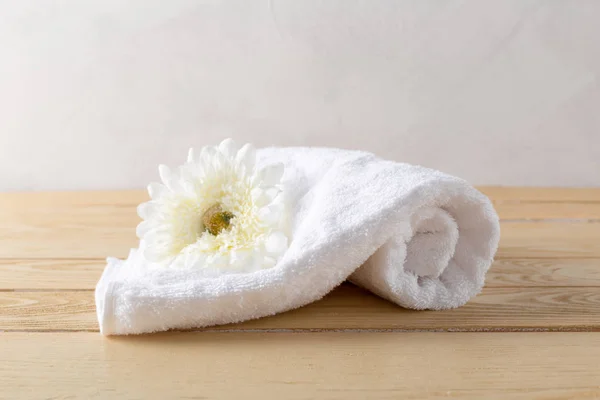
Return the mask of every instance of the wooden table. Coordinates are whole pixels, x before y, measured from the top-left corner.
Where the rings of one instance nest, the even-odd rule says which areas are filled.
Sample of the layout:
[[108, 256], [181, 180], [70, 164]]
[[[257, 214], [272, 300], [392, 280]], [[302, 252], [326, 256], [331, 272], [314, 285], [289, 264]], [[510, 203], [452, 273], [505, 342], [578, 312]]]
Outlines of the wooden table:
[[472, 399], [600, 399], [600, 189], [480, 188], [493, 199], [502, 220], [502, 242], [483, 293], [458, 310], [435, 312], [406, 311], [351, 285], [343, 285], [321, 301], [298, 310], [251, 322], [205, 330], [107, 339], [98, 334], [92, 293], [107, 255], [123, 257], [136, 243], [134, 229], [138, 221], [134, 207], [146, 197], [141, 191], [0, 194], [0, 399], [213, 399], [409, 399], [458, 397]]

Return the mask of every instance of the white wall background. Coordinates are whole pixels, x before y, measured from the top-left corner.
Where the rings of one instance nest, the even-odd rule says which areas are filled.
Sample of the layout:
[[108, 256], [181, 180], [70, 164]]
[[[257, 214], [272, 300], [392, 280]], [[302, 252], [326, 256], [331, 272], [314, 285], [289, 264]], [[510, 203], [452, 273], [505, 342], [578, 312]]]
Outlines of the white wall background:
[[177, 0], [25, 0], [0, 2], [0, 191], [142, 187], [157, 177], [157, 163], [177, 164], [185, 158], [188, 147], [217, 143], [224, 134], [259, 145], [321, 145], [370, 150], [386, 158], [425, 165], [467, 178], [476, 184], [600, 186], [600, 0], [480, 0], [458, 1], [334, 0], [211, 1]]

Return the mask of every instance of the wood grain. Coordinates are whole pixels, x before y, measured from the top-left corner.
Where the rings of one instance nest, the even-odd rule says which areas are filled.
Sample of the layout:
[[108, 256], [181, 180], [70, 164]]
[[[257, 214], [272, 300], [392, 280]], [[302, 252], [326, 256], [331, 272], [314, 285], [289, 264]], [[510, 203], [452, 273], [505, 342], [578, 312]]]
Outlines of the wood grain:
[[127, 208], [131, 209], [141, 202], [149, 200], [146, 190], [128, 190], [106, 191], [98, 190], [100, 191], [72, 191], [50, 192], [24, 192], [0, 193], [0, 211], [2, 215], [14, 213], [16, 211], [23, 215], [27, 214], [27, 210], [37, 211], [51, 209], [61, 209], [64, 211], [85, 210], [87, 208], [106, 207], [110, 208], [119, 207]]
[[453, 398], [470, 399], [592, 399], [600, 397], [600, 371], [594, 367], [600, 357], [600, 334], [592, 333], [565, 334], [561, 333], [513, 334], [491, 333], [330, 333], [282, 333], [272, 334], [250, 333], [173, 333], [107, 340], [94, 333], [37, 334], [15, 333], [0, 334], [0, 399], [8, 399], [165, 399], [328, 399], [332, 400]]
[[66, 330], [97, 330], [95, 315], [94, 295], [92, 291], [82, 292], [0, 292], [0, 331], [5, 330], [57, 331]]
[[545, 203], [596, 203], [600, 202], [600, 188], [567, 188], [545, 187], [513, 187], [491, 186], [479, 186], [476, 188], [496, 202], [519, 202], [523, 203], [528, 202]]
[[544, 259], [501, 259], [494, 262], [486, 277], [486, 287], [520, 287], [524, 288], [535, 287], [600, 287], [600, 259], [563, 259], [548, 258]]
[[[4, 193], [0, 194], [0, 210], [10, 210], [14, 209], [62, 206], [70, 208], [76, 208], [90, 206], [112, 206], [116, 204], [135, 205], [148, 199], [147, 191], [140, 189], [133, 190], [75, 191], [47, 192], [24, 192]], [[542, 203], [546, 202], [559, 203], [600, 203], [600, 188], [567, 188], [545, 187], [513, 187], [491, 186], [477, 186], [478, 190], [496, 202], [535, 202]]]
[[65, 259], [0, 259], [0, 290], [36, 290], [45, 289], [50, 290], [54, 289], [65, 290], [90, 290], [94, 289], [106, 264], [105, 260]]
[[504, 222], [501, 225], [501, 237], [498, 251], [496, 255], [496, 259], [550, 258], [600, 258], [600, 223], [588, 223], [536, 222], [532, 223]]
[[[136, 247], [138, 243], [134, 230], [135, 225], [134, 221], [124, 222], [125, 217], [111, 227], [105, 224], [105, 219], [99, 215], [95, 222], [74, 221], [49, 223], [43, 227], [39, 225], [13, 225], [0, 229], [0, 258], [11, 259], [103, 259], [109, 256], [124, 258], [132, 247]], [[600, 257], [600, 223], [571, 222], [533, 222], [529, 223], [513, 222], [501, 222], [502, 231], [498, 258], [528, 258], [551, 257], [558, 258], [589, 257]]]
[[600, 202], [596, 203], [538, 203], [534, 202], [528, 203], [515, 202], [499, 203], [495, 202], [494, 206], [501, 220], [506, 221], [531, 221], [533, 222], [545, 220], [557, 220], [561, 222], [600, 222]]
[[[238, 324], [216, 327], [211, 329], [259, 330], [290, 329], [308, 330], [313, 329], [377, 329], [455, 331], [477, 331], [494, 330], [505, 331], [544, 330], [563, 331], [600, 330], [600, 289], [593, 287], [570, 288], [487, 288], [465, 306], [454, 310], [436, 311], [413, 311], [404, 309], [350, 284], [344, 284], [320, 301], [296, 310], [270, 317]], [[78, 292], [0, 292], [0, 330], [48, 330], [97, 331], [93, 291]]]
[[[0, 259], [102, 259], [108, 256], [125, 257], [131, 248], [137, 246], [135, 228], [139, 221], [135, 208], [141, 202], [148, 199], [143, 191], [125, 191], [99, 192], [29, 193], [0, 194]], [[596, 199], [596, 190], [579, 189], [567, 191], [547, 189], [544, 195], [535, 195], [536, 191], [521, 189], [505, 189], [513, 193], [508, 197], [503, 190], [489, 188], [489, 192], [504, 200], [496, 205], [501, 216], [511, 222], [502, 222], [502, 239], [499, 257], [510, 258], [535, 257], [543, 253], [543, 257], [600, 257], [600, 242], [594, 239], [600, 236], [600, 223], [585, 223], [589, 221], [600, 220], [600, 202], [568, 203], [568, 193], [581, 193], [582, 199]], [[531, 199], [560, 199], [551, 204], [521, 204], [507, 201], [518, 196]], [[555, 218], [558, 222], [517, 223], [513, 220], [536, 221]], [[556, 192], [555, 197], [549, 195]]]
[[[74, 207], [102, 205], [109, 206], [117, 204], [134, 205], [149, 199], [145, 190], [136, 189], [134, 190], [117, 190], [42, 192], [24, 192], [2, 193], [0, 197], [0, 209], [27, 208], [40, 205]], [[478, 190], [496, 202], [535, 202], [542, 203], [546, 202], [559, 203], [600, 203], [600, 188], [568, 188], [546, 187], [514, 187], [492, 186], [477, 186]]]
[[[540, 259], [501, 259], [494, 262], [486, 278], [486, 287], [600, 287], [600, 259], [554, 259], [542, 258]], [[93, 290], [106, 264], [104, 260], [36, 259], [20, 259], [14, 260], [0, 259], [0, 289], [5, 291], [20, 290]]]
[[109, 255], [124, 257], [131, 247], [137, 247], [135, 228], [140, 221], [135, 211], [138, 204], [148, 199], [144, 191], [94, 191], [84, 192], [6, 193], [0, 195], [0, 244], [0, 258], [104, 258]]
[[462, 398], [473, 399], [600, 399], [600, 239], [600, 189], [504, 188], [480, 188], [491, 197], [502, 219], [502, 237], [497, 258], [488, 274], [486, 289], [465, 306], [455, 310], [418, 312], [403, 309], [350, 284], [344, 284], [320, 301], [294, 311], [245, 323], [210, 328], [203, 331], [105, 339], [97, 333], [93, 289], [103, 269], [106, 255], [124, 257], [137, 242], [134, 231], [138, 218], [134, 208], [147, 197], [143, 191], [119, 191], [0, 194], [0, 399], [78, 398], [127, 399], [203, 398], [378, 399]]

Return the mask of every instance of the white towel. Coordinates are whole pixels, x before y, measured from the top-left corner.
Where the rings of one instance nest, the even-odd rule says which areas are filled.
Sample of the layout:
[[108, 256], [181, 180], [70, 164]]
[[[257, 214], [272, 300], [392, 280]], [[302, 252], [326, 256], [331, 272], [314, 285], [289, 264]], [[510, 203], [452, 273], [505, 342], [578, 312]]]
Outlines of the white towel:
[[110, 258], [96, 289], [96, 301], [99, 324], [102, 334], [134, 334], [172, 329], [185, 329], [237, 322], [271, 315], [305, 305], [319, 299], [347, 279], [401, 306], [416, 309], [446, 309], [461, 306], [481, 290], [499, 240], [498, 218], [489, 200], [463, 180], [426, 168], [378, 159], [370, 153], [320, 148], [269, 148], [258, 150], [258, 164], [285, 163], [283, 182], [291, 218], [291, 240], [288, 249], [275, 267], [254, 272], [208, 277], [189, 269], [148, 269], [139, 251], [134, 249], [125, 261]]

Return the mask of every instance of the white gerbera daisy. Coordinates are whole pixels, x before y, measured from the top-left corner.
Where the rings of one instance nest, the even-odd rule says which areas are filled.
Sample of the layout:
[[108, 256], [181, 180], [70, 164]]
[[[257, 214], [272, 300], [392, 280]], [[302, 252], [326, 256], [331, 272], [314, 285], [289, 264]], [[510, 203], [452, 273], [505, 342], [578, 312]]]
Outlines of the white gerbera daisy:
[[161, 165], [159, 171], [163, 184], [153, 183], [149, 185], [148, 190], [152, 200], [139, 206], [138, 213], [143, 220], [137, 228], [137, 234], [141, 241], [140, 247], [145, 259], [156, 265], [178, 267], [211, 269], [215, 273], [247, 272], [274, 266], [287, 248], [288, 240], [285, 230], [285, 213], [281, 181], [283, 173], [283, 164], [277, 164], [258, 169], [255, 164], [256, 156], [253, 147], [248, 144], [238, 149], [232, 140], [228, 139], [216, 147], [205, 147], [198, 151], [190, 150], [187, 162], [176, 171], [171, 171], [168, 167]]

